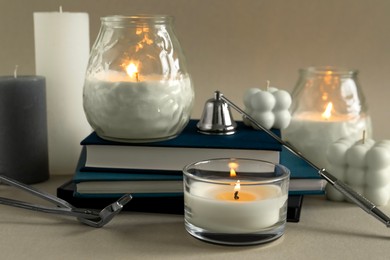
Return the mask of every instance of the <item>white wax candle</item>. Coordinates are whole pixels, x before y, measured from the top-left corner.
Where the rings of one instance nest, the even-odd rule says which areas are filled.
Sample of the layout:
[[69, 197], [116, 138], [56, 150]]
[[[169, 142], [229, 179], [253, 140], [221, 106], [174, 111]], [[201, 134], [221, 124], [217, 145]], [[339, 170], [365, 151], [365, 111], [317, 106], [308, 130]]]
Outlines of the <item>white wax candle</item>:
[[323, 118], [321, 113], [309, 112], [294, 116], [288, 128], [283, 131], [283, 137], [297, 148], [306, 157], [319, 167], [325, 167], [327, 162], [326, 159], [326, 153], [328, 146], [337, 140], [346, 136], [356, 140], [360, 139], [363, 131], [368, 127], [366, 123], [366, 118], [361, 118], [357, 120], [353, 120], [346, 116], [339, 116], [333, 115], [328, 119]]
[[[284, 90], [280, 90], [274, 87], [267, 87], [267, 91], [263, 91], [257, 88], [251, 88], [246, 91], [243, 99], [245, 107], [245, 111], [258, 122], [264, 127], [268, 129], [272, 128], [285, 129], [289, 124], [291, 119], [291, 115], [288, 109], [291, 105], [292, 101], [290, 94]], [[249, 126], [251, 125], [255, 127], [249, 120], [244, 117], [244, 123]]]
[[[390, 143], [386, 140], [375, 143], [373, 139], [366, 139], [355, 142], [349, 138], [342, 138], [330, 146], [327, 152], [328, 165], [327, 167], [328, 171], [347, 184], [375, 204], [379, 206], [387, 204], [390, 198]], [[351, 201], [346, 198], [331, 185], [327, 185], [326, 190], [327, 199], [338, 201], [346, 200]]]
[[36, 63], [36, 73], [46, 77], [46, 86], [48, 133], [49, 159], [50, 172], [57, 174], [68, 174], [73, 172], [79, 156], [81, 147], [80, 148], [79, 141], [92, 131], [85, 117], [82, 106], [82, 91], [87, 64], [89, 56], [89, 19], [87, 13], [52, 12], [48, 13], [36, 12], [34, 16], [35, 53]]
[[[97, 133], [104, 138], [135, 139], [156, 139], [169, 136], [177, 133], [177, 129], [183, 128], [189, 119], [186, 115], [189, 115], [192, 108], [193, 100], [193, 92], [189, 77], [167, 81], [161, 80], [161, 76], [139, 76], [139, 81], [129, 77], [126, 73], [110, 71], [101, 72], [86, 79], [86, 83], [84, 89], [84, 107], [87, 112], [88, 121], [95, 128]], [[188, 113], [181, 113], [183, 111]]]
[[280, 187], [273, 185], [261, 185], [247, 186], [241, 185], [241, 191], [238, 193], [239, 199], [234, 199], [234, 183], [231, 185], [219, 185], [208, 183], [193, 183], [191, 186], [191, 192], [185, 191], [185, 205], [189, 212], [187, 215], [187, 220], [198, 227], [211, 231], [226, 233], [249, 233], [258, 231], [276, 224], [280, 219], [280, 210], [285, 204], [287, 200], [287, 195], [283, 195]]

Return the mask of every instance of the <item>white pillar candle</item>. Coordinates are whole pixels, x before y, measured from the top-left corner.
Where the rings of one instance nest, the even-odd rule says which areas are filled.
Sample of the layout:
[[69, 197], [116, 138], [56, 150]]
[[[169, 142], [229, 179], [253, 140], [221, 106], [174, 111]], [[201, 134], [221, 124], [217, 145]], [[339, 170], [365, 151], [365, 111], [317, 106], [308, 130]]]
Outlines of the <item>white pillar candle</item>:
[[34, 13], [34, 27], [35, 45], [36, 73], [46, 77], [47, 101], [48, 138], [49, 152], [49, 160], [50, 172], [56, 174], [68, 174], [73, 172], [78, 159], [81, 148], [79, 144], [80, 140], [90, 133], [91, 129], [85, 117], [82, 106], [82, 91], [87, 64], [89, 56], [89, 19], [87, 13], [72, 13], [59, 11], [59, 12], [44, 13], [40, 12]]
[[211, 231], [231, 234], [250, 233], [258, 231], [276, 224], [280, 219], [280, 212], [287, 200], [287, 195], [282, 193], [280, 187], [273, 185], [262, 185], [244, 186], [238, 194], [239, 199], [234, 199], [234, 182], [230, 185], [220, 185], [204, 183], [196, 183], [191, 185], [191, 192], [185, 191], [185, 207], [190, 209], [191, 213], [187, 215], [187, 220], [198, 227]]

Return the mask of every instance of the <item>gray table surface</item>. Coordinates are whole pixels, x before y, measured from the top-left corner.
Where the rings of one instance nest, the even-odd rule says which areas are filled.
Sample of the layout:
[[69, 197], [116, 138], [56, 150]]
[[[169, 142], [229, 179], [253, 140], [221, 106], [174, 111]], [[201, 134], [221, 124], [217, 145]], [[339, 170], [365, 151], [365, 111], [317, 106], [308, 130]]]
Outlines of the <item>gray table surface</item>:
[[[327, 201], [323, 196], [306, 196], [304, 200], [300, 223], [288, 223], [285, 234], [279, 239], [271, 243], [260, 245], [235, 247], [217, 245], [203, 242], [192, 237], [186, 232], [182, 215], [173, 215], [127, 212], [122, 212], [105, 227], [98, 229], [81, 224], [71, 217], [58, 216], [0, 205], [0, 259], [236, 259], [390, 259], [390, 230], [374, 218], [352, 204]], [[0, 196], [31, 201], [37, 203], [45, 203], [37, 199], [32, 199], [30, 195], [5, 185], [0, 185]], [[70, 178], [70, 176], [51, 176], [49, 181], [35, 185], [39, 189], [55, 194], [56, 188]], [[390, 205], [381, 208], [386, 214], [390, 214]]]

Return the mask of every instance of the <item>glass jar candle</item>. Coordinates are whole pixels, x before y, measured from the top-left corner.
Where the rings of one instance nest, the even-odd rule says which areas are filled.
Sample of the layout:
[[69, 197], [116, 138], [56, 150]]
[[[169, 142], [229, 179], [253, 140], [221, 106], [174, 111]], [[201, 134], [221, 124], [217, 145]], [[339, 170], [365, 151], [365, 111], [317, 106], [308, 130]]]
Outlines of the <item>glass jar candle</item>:
[[113, 16], [101, 18], [101, 26], [100, 31], [91, 51], [83, 92], [83, 105], [88, 122], [100, 137], [110, 140], [129, 142], [145, 142], [169, 139], [178, 135], [189, 121], [194, 101], [194, 92], [192, 82], [186, 66], [181, 47], [173, 30], [173, 18], [169, 16], [157, 15], [138, 15], [136, 16]]
[[353, 70], [331, 67], [311, 67], [300, 70], [300, 77], [292, 93], [293, 102], [291, 107], [292, 119], [290, 125], [282, 133], [283, 138], [297, 148], [302, 154], [319, 167], [326, 167], [327, 162], [326, 157], [326, 151], [331, 144], [342, 137], [347, 137], [359, 140], [363, 138], [364, 132], [366, 137], [372, 136], [372, 132], [371, 121], [367, 111], [367, 107], [363, 93], [357, 78], [358, 72]]
[[286, 223], [289, 182], [290, 171], [282, 165], [260, 160], [240, 158], [221, 158], [205, 160], [193, 163], [186, 166], [183, 171], [185, 212], [185, 228], [193, 236], [202, 240], [215, 243], [229, 245], [250, 245], [264, 243], [272, 241], [283, 235]]

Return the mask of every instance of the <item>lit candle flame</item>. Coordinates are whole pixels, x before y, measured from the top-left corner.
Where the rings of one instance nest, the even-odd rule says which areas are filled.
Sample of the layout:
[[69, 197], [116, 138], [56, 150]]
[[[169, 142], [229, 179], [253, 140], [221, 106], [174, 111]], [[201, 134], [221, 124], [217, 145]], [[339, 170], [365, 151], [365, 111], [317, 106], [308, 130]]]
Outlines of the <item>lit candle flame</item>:
[[126, 71], [128, 75], [132, 78], [135, 78], [138, 83], [139, 81], [139, 74], [137, 66], [133, 63], [131, 63], [126, 67]]
[[325, 110], [322, 114], [322, 117], [327, 120], [331, 117], [331, 113], [333, 106], [332, 102], [329, 102]]
[[234, 191], [240, 191], [240, 180], [237, 180], [236, 185], [235, 183]]
[[[235, 162], [230, 162], [228, 165], [230, 169], [230, 177], [235, 177], [237, 176], [236, 169], [238, 168], [239, 164]], [[238, 179], [234, 187], [234, 194], [233, 196], [234, 200], [238, 200], [239, 198], [239, 194], [238, 196], [240, 189], [240, 182]]]

